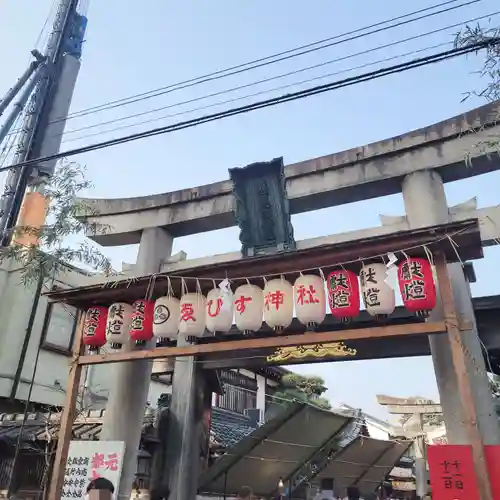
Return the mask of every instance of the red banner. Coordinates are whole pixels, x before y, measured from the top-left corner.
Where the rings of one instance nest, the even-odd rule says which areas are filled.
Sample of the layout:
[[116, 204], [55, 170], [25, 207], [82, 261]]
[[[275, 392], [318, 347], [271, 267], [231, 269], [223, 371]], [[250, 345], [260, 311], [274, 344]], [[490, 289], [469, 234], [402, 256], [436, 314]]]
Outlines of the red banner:
[[430, 445], [427, 449], [430, 479], [432, 490], [432, 497], [441, 500], [475, 500], [479, 498], [479, 493], [472, 455], [471, 447], [466, 445]]
[[485, 445], [485, 456], [487, 464], [493, 499], [496, 500], [500, 500], [500, 446], [496, 445]]

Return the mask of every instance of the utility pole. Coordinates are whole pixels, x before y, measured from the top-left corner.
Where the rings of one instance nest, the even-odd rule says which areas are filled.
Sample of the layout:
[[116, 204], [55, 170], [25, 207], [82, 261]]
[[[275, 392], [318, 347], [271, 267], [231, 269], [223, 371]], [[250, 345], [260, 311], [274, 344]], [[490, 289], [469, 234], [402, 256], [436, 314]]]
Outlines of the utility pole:
[[[76, 10], [79, 0], [60, 0], [53, 26], [40, 69], [41, 73], [35, 83], [31, 99], [26, 110], [21, 133], [13, 163], [18, 163], [41, 156], [40, 152], [49, 150], [53, 153], [58, 152], [73, 90], [79, 68], [79, 57], [68, 71], [69, 60], [64, 56], [72, 55], [78, 45], [71, 39], [81, 34], [83, 38], [82, 25], [79, 33], [75, 31], [75, 24], [80, 20]], [[8, 174], [0, 204], [0, 246], [6, 246], [10, 244], [13, 229], [16, 224], [28, 184], [43, 182], [43, 178], [52, 175], [55, 164], [11, 169]], [[1, 101], [5, 108], [30, 77], [35, 78], [34, 72], [38, 69], [40, 58], [35, 54], [36, 60], [21, 77], [16, 84], [7, 95], [7, 102]], [[18, 105], [25, 105], [24, 94]], [[59, 133], [59, 137], [54, 137], [54, 127]], [[54, 118], [54, 111], [58, 116]]]

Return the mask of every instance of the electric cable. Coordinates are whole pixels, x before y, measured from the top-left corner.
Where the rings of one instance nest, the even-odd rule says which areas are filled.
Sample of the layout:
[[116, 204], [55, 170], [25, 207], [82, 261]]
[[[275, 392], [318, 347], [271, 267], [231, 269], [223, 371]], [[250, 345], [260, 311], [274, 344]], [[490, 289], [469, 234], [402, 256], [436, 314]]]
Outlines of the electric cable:
[[81, 131], [112, 124], [139, 117], [191, 103], [222, 95], [272, 81], [301, 73], [364, 55], [384, 49], [439, 33], [450, 29], [460, 27], [475, 22], [499, 15], [500, 11], [471, 19], [426, 32], [385, 44], [374, 47], [358, 52], [323, 62], [301, 68], [274, 76], [252, 82], [220, 91], [200, 96], [187, 100], [136, 113], [134, 114], [73, 129], [63, 133], [64, 136]]
[[51, 17], [53, 17], [55, 10], [56, 12], [57, 4], [57, 0], [53, 0], [52, 4], [43, 24], [41, 29], [35, 42], [34, 45], [35, 48], [38, 48], [46, 29], [49, 21]]
[[[154, 118], [112, 128], [75, 137], [62, 141], [64, 144], [84, 139], [131, 128], [136, 126], [148, 124], [160, 121], [166, 119], [185, 115], [219, 106], [278, 91], [334, 76], [365, 68], [404, 57], [413, 55], [430, 50], [452, 45], [454, 42], [445, 42], [432, 46], [428, 46], [423, 48], [370, 62], [364, 64], [325, 74], [312, 78], [272, 88], [222, 101], [218, 101], [207, 105], [191, 108], [187, 110], [169, 114]], [[69, 134], [83, 129], [78, 129], [67, 132]], [[173, 104], [172, 107], [183, 104], [183, 103]]]
[[41, 162], [77, 155], [147, 138], [193, 127], [198, 125], [249, 112], [254, 110], [261, 109], [331, 91], [380, 78], [386, 76], [437, 63], [484, 49], [488, 47], [497, 46], [500, 42], [500, 38], [490, 38], [490, 39], [445, 51], [403, 63], [383, 68], [356, 76], [291, 93], [220, 112], [166, 126], [155, 128], [145, 131], [65, 151], [55, 154], [28, 160], [6, 167], [0, 168], [1, 171], [35, 165]]
[[[464, 3], [433, 12], [411, 19], [405, 19], [411, 16], [451, 4], [455, 3], [460, 0], [449, 0], [435, 5], [363, 27], [291, 49], [268, 56], [253, 60], [200, 76], [141, 93], [108, 102], [71, 113], [64, 120], [72, 119], [106, 110], [124, 106], [155, 97], [223, 78], [262, 67], [351, 41], [425, 19], [480, 2], [481, 0], [470, 0]], [[47, 123], [52, 124], [64, 119], [60, 118]], [[387, 26], [382, 26], [395, 21], [401, 21]], [[338, 40], [346, 36], [350, 38]], [[366, 33], [362, 32], [372, 29]]]

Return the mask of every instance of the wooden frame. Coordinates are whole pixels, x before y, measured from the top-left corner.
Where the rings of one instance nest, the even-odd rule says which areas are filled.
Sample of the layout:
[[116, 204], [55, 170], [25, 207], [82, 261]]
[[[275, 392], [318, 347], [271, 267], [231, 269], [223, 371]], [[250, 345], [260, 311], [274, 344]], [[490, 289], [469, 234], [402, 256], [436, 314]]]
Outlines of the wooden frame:
[[42, 328], [42, 339], [41, 348], [45, 350], [68, 356], [72, 356], [74, 345], [78, 322], [77, 318], [75, 317], [68, 342], [67, 348], [47, 340], [47, 335], [55, 306], [63, 307], [62, 304], [51, 302], [47, 305]]
[[462, 342], [460, 335], [459, 320], [456, 310], [452, 286], [445, 257], [441, 254], [436, 262], [436, 274], [440, 289], [441, 303], [448, 336], [451, 347], [452, 358], [456, 376], [458, 380], [459, 393], [463, 406], [465, 421], [464, 423], [472, 450], [473, 457], [479, 492], [480, 500], [493, 500], [493, 497], [486, 460], [484, 447], [478, 425], [476, 409], [470, 380], [467, 373], [466, 356], [466, 349]]
[[[451, 343], [453, 361], [461, 398], [464, 406], [465, 424], [473, 453], [481, 500], [493, 500], [485, 458], [484, 449], [477, 423], [477, 417], [471, 386], [466, 369], [465, 350], [460, 337], [460, 331], [471, 328], [470, 321], [459, 322], [455, 307], [451, 283], [447, 269], [447, 260], [456, 262], [471, 258], [482, 258], [482, 252], [477, 221], [465, 221], [460, 224], [460, 246], [456, 247], [458, 236], [453, 232], [455, 240], [446, 241], [446, 230], [458, 224], [443, 225], [423, 230], [400, 232], [395, 240], [394, 235], [364, 243], [363, 254], [355, 253], [362, 258], [367, 258], [375, 253], [380, 254], [394, 251], [394, 241], [398, 241], [398, 248], [408, 248], [414, 245], [433, 246], [437, 279], [440, 290], [443, 320], [424, 323], [415, 323], [324, 332], [253, 338], [241, 340], [215, 342], [181, 347], [166, 347], [109, 354], [83, 356], [83, 320], [80, 319], [67, 387], [67, 396], [63, 414], [50, 492], [49, 500], [58, 500], [63, 482], [82, 367], [88, 365], [150, 359], [187, 356], [234, 351], [243, 352], [260, 348], [275, 348], [361, 339], [371, 339], [434, 334], [447, 334]], [[198, 268], [200, 277], [209, 272], [214, 276], [220, 275], [224, 269], [230, 279], [237, 280], [250, 266], [253, 270], [263, 263], [263, 270], [272, 269], [276, 274], [285, 273], [290, 274], [290, 256], [297, 257], [296, 268], [307, 268], [300, 264], [310, 262], [313, 257], [321, 262], [340, 263], [346, 255], [353, 255], [355, 243], [349, 249], [343, 244], [337, 254], [331, 246], [320, 251], [290, 252], [285, 259], [282, 254]], [[135, 299], [143, 297], [146, 284], [151, 281], [151, 276], [135, 280], [133, 285], [124, 281], [111, 288], [91, 286], [73, 290], [51, 293], [53, 299], [73, 305], [82, 309], [96, 303], [108, 304], [114, 301]], [[164, 292], [161, 285], [157, 290], [153, 284], [152, 295]], [[186, 275], [198, 276], [193, 268]], [[407, 250], [403, 255], [420, 255]]]

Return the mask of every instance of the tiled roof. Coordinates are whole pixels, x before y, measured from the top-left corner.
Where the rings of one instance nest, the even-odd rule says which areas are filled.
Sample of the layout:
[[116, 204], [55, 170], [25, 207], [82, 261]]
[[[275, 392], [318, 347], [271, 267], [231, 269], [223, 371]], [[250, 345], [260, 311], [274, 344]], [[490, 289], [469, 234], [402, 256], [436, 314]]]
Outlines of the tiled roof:
[[212, 438], [215, 443], [227, 447], [232, 446], [255, 430], [255, 426], [252, 426], [251, 420], [245, 416], [231, 411], [218, 408], [212, 408], [212, 423], [211, 427]]
[[[42, 413], [29, 413], [23, 431], [23, 448], [37, 449], [34, 445], [36, 441], [46, 441], [49, 439], [56, 439], [59, 427], [59, 414], [50, 415]], [[72, 438], [78, 440], [98, 440], [102, 429], [104, 410], [90, 410], [82, 413], [78, 416], [73, 425], [73, 434]], [[23, 420], [23, 414], [19, 413], [13, 414], [0, 414], [0, 439], [14, 444], [17, 441]], [[144, 420], [144, 429], [150, 428], [154, 421], [154, 417], [149, 411]]]
[[[218, 408], [213, 408], [212, 417], [212, 428], [211, 437], [213, 442], [224, 447], [232, 446], [254, 430], [249, 417]], [[57, 433], [59, 426], [59, 416], [55, 414], [51, 417], [42, 413], [30, 413], [23, 430], [23, 447], [35, 449], [35, 441], [44, 441], [57, 438]], [[92, 410], [80, 414], [73, 426], [73, 439], [82, 440], [98, 440], [102, 429], [104, 410]], [[0, 440], [15, 444], [18, 438], [23, 419], [23, 413], [15, 414], [0, 414]], [[154, 415], [145, 415], [144, 426], [145, 430], [154, 423]]]

